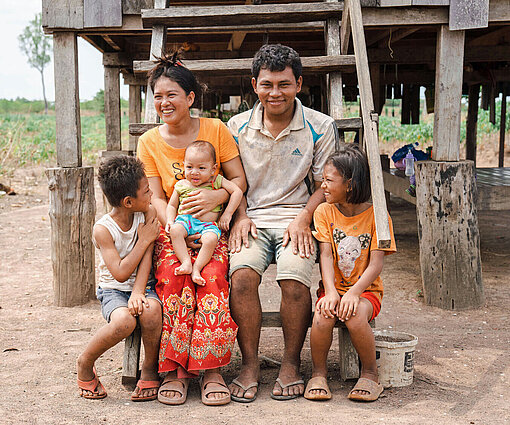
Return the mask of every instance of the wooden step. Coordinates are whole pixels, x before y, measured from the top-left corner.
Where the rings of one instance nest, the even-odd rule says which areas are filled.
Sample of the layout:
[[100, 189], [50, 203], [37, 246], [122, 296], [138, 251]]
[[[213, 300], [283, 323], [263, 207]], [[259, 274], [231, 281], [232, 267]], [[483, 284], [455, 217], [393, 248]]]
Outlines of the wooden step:
[[[251, 75], [252, 58], [245, 58], [241, 59], [183, 60], [184, 65], [193, 72], [198, 74], [206, 72], [208, 76], [218, 76], [225, 75], [232, 76], [236, 75], [247, 76]], [[355, 72], [355, 59], [354, 55], [339, 55], [335, 56], [325, 56], [303, 57], [301, 59], [303, 67], [303, 73], [325, 73], [338, 71], [351, 72]], [[146, 73], [154, 66], [154, 62], [149, 60], [144, 61], [133, 61], [133, 69], [135, 73]]]
[[[352, 118], [344, 118], [335, 120], [338, 129], [342, 131], [356, 131], [362, 128], [362, 119], [357, 117]], [[129, 126], [129, 134], [132, 136], [140, 136], [149, 130], [162, 124], [160, 123], [130, 123]]]
[[343, 3], [302, 3], [259, 5], [208, 6], [177, 6], [164, 9], [142, 9], [142, 20], [144, 28], [149, 28], [155, 25], [164, 25], [174, 27], [205, 27], [227, 25], [245, 25], [271, 23], [288, 23], [318, 21], [323, 21], [329, 18], [340, 17], [344, 6]]

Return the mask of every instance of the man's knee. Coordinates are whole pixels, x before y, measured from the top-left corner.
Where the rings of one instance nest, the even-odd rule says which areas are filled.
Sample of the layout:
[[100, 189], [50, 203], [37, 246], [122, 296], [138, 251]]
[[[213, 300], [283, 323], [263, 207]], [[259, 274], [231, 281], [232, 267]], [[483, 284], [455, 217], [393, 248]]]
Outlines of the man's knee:
[[232, 274], [231, 281], [231, 291], [236, 293], [237, 295], [241, 295], [256, 292], [258, 292], [258, 288], [261, 278], [259, 274], [253, 270], [249, 268], [242, 268], [237, 270]]
[[281, 288], [282, 294], [282, 301], [287, 302], [296, 303], [311, 302], [310, 289], [305, 285], [300, 282], [293, 280], [283, 280], [279, 282]]

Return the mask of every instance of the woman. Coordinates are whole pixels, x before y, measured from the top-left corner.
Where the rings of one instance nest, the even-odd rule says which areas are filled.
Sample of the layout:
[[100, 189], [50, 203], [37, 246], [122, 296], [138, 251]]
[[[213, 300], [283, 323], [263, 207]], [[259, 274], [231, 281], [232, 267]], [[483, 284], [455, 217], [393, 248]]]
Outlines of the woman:
[[[156, 209], [161, 226], [161, 232], [155, 246], [154, 259], [155, 276], [157, 280], [156, 290], [163, 304], [163, 327], [159, 358], [159, 372], [168, 372], [159, 390], [158, 400], [166, 404], [182, 404], [186, 400], [189, 378], [197, 376], [200, 370], [205, 370], [201, 384], [202, 402], [209, 405], [227, 404], [230, 400], [230, 393], [219, 371], [219, 367], [228, 364], [238, 328], [230, 316], [228, 296], [228, 259], [226, 236], [222, 234], [210, 263], [202, 270], [202, 275], [207, 282], [205, 286], [196, 286], [189, 275], [175, 275], [174, 271], [180, 264], [173, 250], [169, 236], [165, 233], [167, 200], [171, 195], [175, 182], [183, 178], [183, 161], [185, 148], [195, 140], [206, 140], [215, 147], [222, 174], [240, 187], [242, 191], [246, 191], [246, 180], [235, 142], [226, 126], [220, 120], [205, 118], [191, 118], [189, 109], [201, 92], [201, 88], [193, 74], [178, 61], [175, 55], [158, 60], [157, 65], [149, 72], [149, 84], [153, 91], [155, 108], [164, 124], [146, 132], [139, 140], [137, 154], [144, 164], [150, 187], [153, 193], [152, 204]], [[198, 190], [184, 202], [192, 214], [199, 216], [228, 200], [228, 194], [224, 189], [214, 190]], [[187, 245], [191, 248], [199, 248], [199, 235], [189, 235]], [[190, 255], [196, 259], [196, 251], [190, 250]]]

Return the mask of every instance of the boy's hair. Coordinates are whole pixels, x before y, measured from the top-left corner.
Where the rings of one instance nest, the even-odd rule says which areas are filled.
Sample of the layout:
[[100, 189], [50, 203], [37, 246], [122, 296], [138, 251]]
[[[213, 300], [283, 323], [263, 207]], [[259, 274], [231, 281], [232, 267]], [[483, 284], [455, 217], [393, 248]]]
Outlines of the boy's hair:
[[214, 164], [216, 164], [216, 152], [214, 147], [210, 142], [199, 140], [197, 140], [188, 145], [185, 150], [185, 156], [189, 149], [195, 149], [199, 151], [205, 152], [209, 154], [211, 159]]
[[360, 204], [366, 202], [370, 199], [371, 193], [370, 175], [368, 161], [365, 153], [361, 151], [358, 147], [352, 144], [342, 144], [337, 152], [330, 156], [327, 160], [325, 164], [334, 166], [340, 175], [346, 180], [351, 180], [350, 187], [347, 193], [346, 201], [353, 204]]
[[108, 201], [112, 207], [120, 207], [122, 199], [128, 196], [136, 198], [141, 179], [145, 176], [143, 163], [138, 159], [134, 157], [125, 155], [120, 155], [109, 158], [101, 164], [98, 170], [98, 180], [101, 188]]
[[252, 76], [257, 80], [261, 69], [267, 69], [272, 72], [275, 71], [283, 71], [287, 66], [291, 67], [296, 80], [297, 81], [302, 74], [302, 64], [298, 53], [292, 48], [278, 44], [266, 44], [259, 49], [255, 55], [252, 64]]

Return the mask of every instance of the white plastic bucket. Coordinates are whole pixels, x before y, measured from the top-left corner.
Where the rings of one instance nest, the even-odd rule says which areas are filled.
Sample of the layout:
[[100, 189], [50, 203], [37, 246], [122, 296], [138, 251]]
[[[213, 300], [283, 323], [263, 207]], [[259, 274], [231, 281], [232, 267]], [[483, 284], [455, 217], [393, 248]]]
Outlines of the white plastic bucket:
[[376, 356], [380, 383], [386, 388], [393, 387], [400, 387], [409, 385], [413, 382], [414, 362], [414, 354], [418, 339], [416, 336], [401, 332], [382, 330], [374, 330], [376, 352]]

